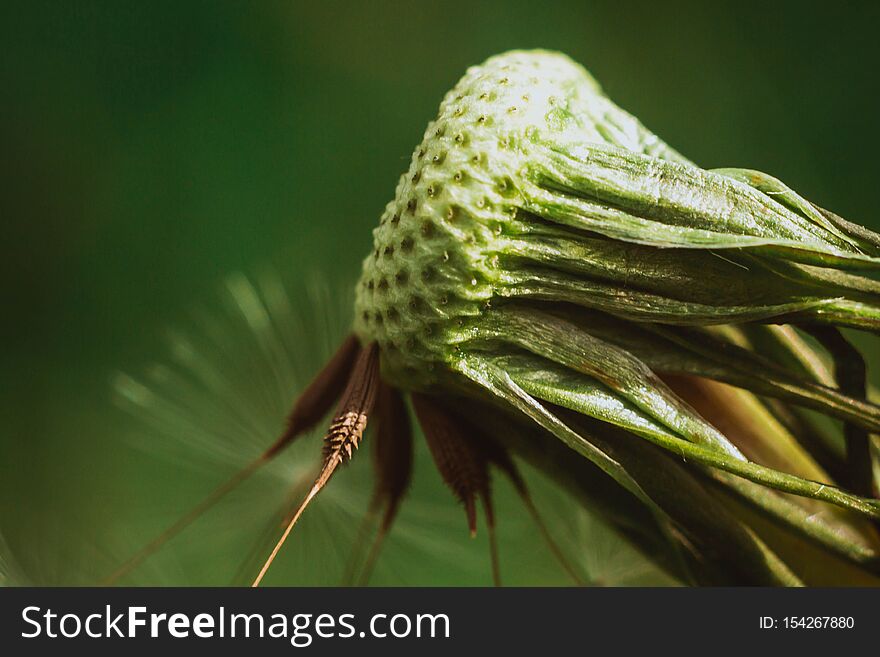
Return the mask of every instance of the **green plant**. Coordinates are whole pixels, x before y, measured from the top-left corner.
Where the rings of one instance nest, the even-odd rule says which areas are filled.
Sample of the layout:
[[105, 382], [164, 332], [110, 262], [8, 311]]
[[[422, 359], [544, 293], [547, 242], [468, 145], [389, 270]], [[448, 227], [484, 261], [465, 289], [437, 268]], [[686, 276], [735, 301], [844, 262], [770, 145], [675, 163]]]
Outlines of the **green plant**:
[[[587, 72], [559, 53], [509, 52], [471, 69], [446, 96], [380, 221], [356, 291], [354, 331], [300, 398], [280, 439], [198, 510], [267, 462], [337, 405], [325, 442], [323, 469], [256, 580], [258, 584], [303, 510], [359, 445], [369, 421], [377, 448], [375, 507], [383, 510], [378, 542], [390, 528], [409, 481], [412, 432], [403, 395], [409, 396], [440, 473], [465, 507], [471, 532], [476, 528], [477, 503], [482, 502], [490, 532], [494, 523], [488, 472], [492, 466], [508, 476], [530, 509], [531, 501], [511, 455], [526, 459], [552, 475], [680, 581], [703, 584], [877, 583], [880, 505], [872, 462], [880, 409], [867, 399], [864, 361], [839, 328], [878, 331], [878, 284], [868, 275], [880, 265], [880, 236], [810, 203], [781, 182], [760, 172], [739, 169], [703, 170], [686, 160], [608, 99]], [[837, 437], [820, 418], [841, 420], [844, 432]]]

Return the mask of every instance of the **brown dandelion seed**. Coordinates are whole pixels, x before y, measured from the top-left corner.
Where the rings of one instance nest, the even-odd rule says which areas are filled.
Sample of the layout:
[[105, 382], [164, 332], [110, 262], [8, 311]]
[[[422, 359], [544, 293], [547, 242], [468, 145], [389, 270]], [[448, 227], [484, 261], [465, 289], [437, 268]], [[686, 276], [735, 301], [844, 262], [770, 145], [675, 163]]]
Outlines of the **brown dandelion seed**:
[[381, 383], [376, 404], [374, 431], [372, 438], [373, 463], [376, 480], [368, 511], [357, 533], [356, 548], [365, 542], [371, 527], [377, 519], [378, 513], [382, 513], [372, 544], [366, 554], [360, 575], [355, 582], [358, 559], [357, 551], [351, 556], [343, 580], [345, 584], [365, 585], [368, 581], [385, 539], [391, 529], [401, 503], [411, 483], [413, 456], [412, 430], [405, 401], [400, 392], [386, 384]]
[[188, 512], [132, 556], [102, 581], [102, 585], [111, 585], [130, 572], [215, 505], [221, 499], [277, 455], [297, 437], [313, 427], [327, 412], [340, 395], [360, 349], [357, 338], [351, 333], [342, 343], [330, 360], [301, 394], [288, 417], [286, 429], [277, 440], [260, 455], [219, 486]]
[[324, 440], [324, 457], [321, 471], [311, 489], [302, 502], [252, 584], [253, 588], [259, 585], [293, 528], [312, 499], [322, 490], [341, 463], [350, 460], [362, 437], [375, 402], [380, 381], [379, 374], [379, 353], [377, 343], [373, 343], [360, 350], [333, 420]]
[[494, 520], [489, 483], [488, 460], [470, 439], [466, 428], [453, 416], [437, 405], [433, 398], [414, 392], [411, 397], [415, 411], [436, 465], [444, 481], [464, 505], [471, 535], [476, 536], [476, 502], [479, 497], [483, 502], [489, 536], [492, 564], [493, 581], [500, 586], [500, 578]]

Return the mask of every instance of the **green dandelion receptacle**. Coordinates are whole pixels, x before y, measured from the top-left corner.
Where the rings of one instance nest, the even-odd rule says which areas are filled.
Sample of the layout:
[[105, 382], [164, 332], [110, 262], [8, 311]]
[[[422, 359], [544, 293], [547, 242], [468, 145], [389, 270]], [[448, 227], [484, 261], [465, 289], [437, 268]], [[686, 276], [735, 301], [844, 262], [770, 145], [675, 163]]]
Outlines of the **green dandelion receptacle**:
[[[527, 458], [572, 489], [635, 545], [681, 581], [705, 584], [803, 584], [815, 577], [803, 561], [804, 550], [843, 574], [840, 581], [877, 582], [880, 574], [879, 505], [873, 472], [880, 408], [867, 400], [864, 361], [838, 329], [880, 330], [880, 287], [871, 274], [880, 267], [880, 236], [814, 205], [772, 176], [744, 169], [703, 170], [686, 159], [609, 100], [586, 70], [560, 53], [514, 50], [471, 68], [443, 100], [379, 221], [355, 291], [353, 334], [298, 400], [284, 435], [244, 472], [249, 474], [336, 407], [325, 446], [322, 472], [256, 580], [258, 584], [302, 510], [362, 442], [369, 424], [377, 475], [373, 506], [383, 511], [371, 563], [409, 485], [413, 440], [404, 396], [409, 398], [441, 475], [465, 507], [471, 532], [482, 504], [491, 539], [495, 580], [500, 582], [489, 474], [493, 468], [510, 479], [563, 565], [568, 563], [542, 524], [512, 457]], [[843, 422], [842, 435], [829, 437], [811, 411]]]
[[591, 143], [608, 143], [671, 156], [672, 152], [640, 126], [637, 121], [612, 105], [586, 71], [563, 55], [546, 52], [523, 52], [494, 57], [482, 66], [472, 68], [442, 102], [437, 118], [428, 125], [423, 141], [414, 152], [409, 169], [399, 179], [395, 198], [386, 208], [374, 233], [374, 251], [365, 259], [363, 275], [357, 289], [355, 331], [364, 341], [378, 340], [388, 365], [418, 365], [420, 358], [444, 358], [444, 331], [466, 317], [478, 316], [502, 286], [514, 283], [503, 259], [522, 254], [517, 241], [540, 227], [530, 226], [526, 215], [535, 198], [533, 166], [548, 148], [570, 153]]

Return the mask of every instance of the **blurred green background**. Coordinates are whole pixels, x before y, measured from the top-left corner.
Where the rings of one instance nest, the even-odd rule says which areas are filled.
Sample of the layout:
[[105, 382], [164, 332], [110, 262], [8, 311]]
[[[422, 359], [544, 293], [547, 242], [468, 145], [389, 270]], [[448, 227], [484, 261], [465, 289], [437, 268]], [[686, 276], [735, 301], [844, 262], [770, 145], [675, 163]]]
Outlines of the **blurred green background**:
[[[0, 375], [0, 531], [19, 570], [35, 583], [86, 584], [95, 580], [232, 470], [194, 452], [186, 458], [168, 458], [128, 440], [139, 420], [114, 409], [110, 381], [116, 370], [135, 371], [167, 355], [162, 328], [182, 322], [193, 307], [217, 299], [217, 286], [233, 271], [277, 270], [300, 296], [300, 281], [322, 273], [342, 292], [355, 281], [373, 226], [442, 96], [469, 66], [506, 49], [540, 47], [562, 50], [588, 67], [612, 98], [688, 157], [705, 166], [743, 166], [771, 172], [812, 200], [852, 220], [880, 229], [875, 200], [879, 176], [877, 3], [836, 3], [813, 10], [804, 2], [614, 2], [135, 2], [5, 3], [0, 12], [3, 57], [0, 156], [4, 182], [0, 263], [3, 297]], [[377, 571], [377, 583], [488, 584], [483, 545], [468, 542], [461, 514], [421, 454], [409, 522], [414, 540], [389, 544], [394, 567]], [[252, 529], [237, 527], [237, 517], [274, 513], [283, 497], [266, 477], [234, 513], [222, 511], [189, 541], [183, 536], [134, 583], [227, 583]], [[568, 550], [592, 549], [592, 576], [616, 583], [662, 580], [590, 522], [579, 536], [564, 515], [575, 507], [538, 481]], [[507, 487], [499, 488], [503, 563], [512, 583], [566, 583], [538, 543]], [[291, 560], [288, 583], [333, 583], [340, 567], [320, 573]], [[366, 460], [342, 487], [365, 500], [370, 487]], [[338, 564], [354, 539], [351, 522], [341, 519], [344, 537], [326, 560]], [[436, 513], [438, 528], [417, 529], [427, 513]], [[282, 418], [265, 414], [269, 429]]]

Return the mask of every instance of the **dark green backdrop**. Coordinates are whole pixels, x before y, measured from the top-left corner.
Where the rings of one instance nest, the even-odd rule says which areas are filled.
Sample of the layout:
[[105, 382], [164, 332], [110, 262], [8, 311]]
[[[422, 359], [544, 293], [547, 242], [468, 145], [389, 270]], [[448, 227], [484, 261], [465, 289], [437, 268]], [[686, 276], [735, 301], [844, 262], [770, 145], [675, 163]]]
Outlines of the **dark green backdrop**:
[[[115, 370], [135, 371], [167, 351], [158, 336], [197, 303], [210, 303], [222, 278], [233, 271], [273, 267], [290, 280], [324, 272], [343, 288], [353, 282], [369, 243], [371, 229], [442, 95], [469, 66], [507, 48], [559, 48], [587, 66], [613, 99], [686, 155], [705, 166], [745, 166], [773, 173], [816, 202], [856, 221], [880, 228], [875, 202], [878, 186], [877, 76], [879, 11], [876, 3], [828, 3], [821, 10], [800, 2], [406, 2], [109, 2], [5, 3], [0, 15], [3, 102], [0, 106], [0, 161], [3, 167], [2, 254], [2, 361], [0, 365], [0, 529], [15, 559], [33, 582], [88, 583], [122, 557], [130, 545], [141, 541], [226, 473], [197, 469], [131, 447], [125, 438], [135, 420], [113, 409], [109, 380]], [[396, 548], [408, 575], [376, 575], [383, 582], [486, 583], [488, 571], [479, 560], [476, 578], [453, 557], [431, 557], [430, 546]], [[223, 567], [188, 568], [199, 556], [183, 550], [154, 581], [224, 583]], [[464, 534], [463, 521], [430, 469], [422, 466], [414, 495], [448, 504], [450, 533]], [[516, 525], [505, 538], [510, 562], [529, 565], [530, 532]], [[548, 563], [510, 579], [526, 583], [565, 582]], [[209, 539], [202, 530], [199, 555], [227, 552], [232, 563], [237, 549]]]

